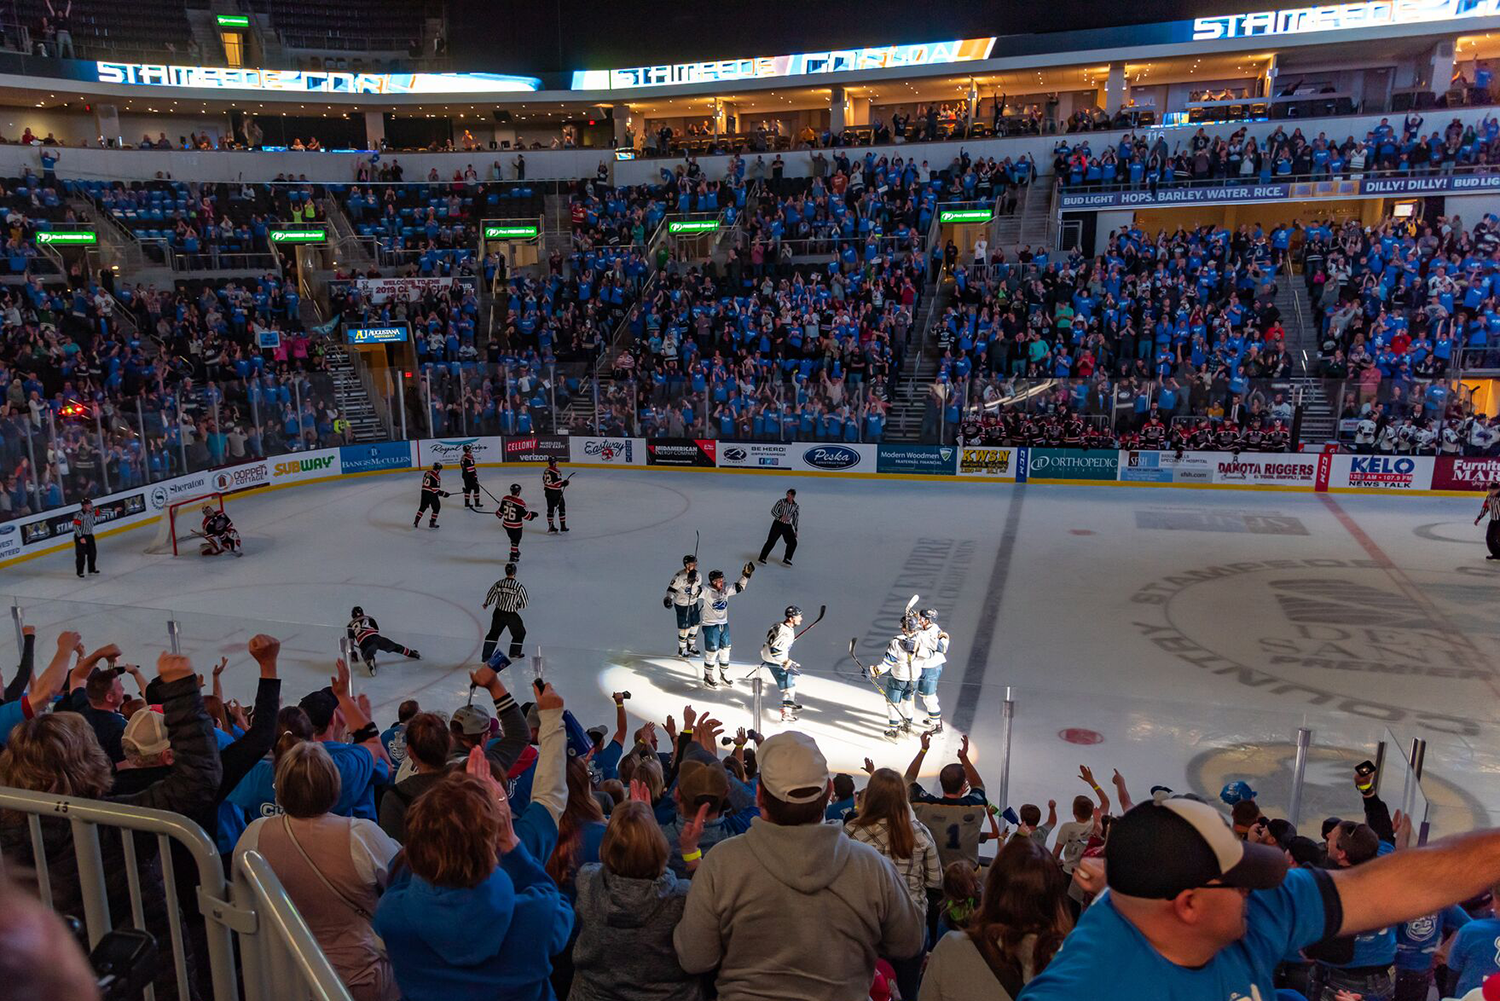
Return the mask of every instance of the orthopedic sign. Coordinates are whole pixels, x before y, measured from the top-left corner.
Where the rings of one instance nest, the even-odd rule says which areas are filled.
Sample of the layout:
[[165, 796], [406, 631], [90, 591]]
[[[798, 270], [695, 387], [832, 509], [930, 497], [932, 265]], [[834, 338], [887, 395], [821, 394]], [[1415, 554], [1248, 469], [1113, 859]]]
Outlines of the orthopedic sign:
[[1363, 2], [1323, 5], [1194, 18], [1192, 39], [1196, 41], [1295, 34], [1430, 23], [1500, 15], [1500, 0], [1367, 0]]
[[530, 92], [540, 89], [540, 80], [536, 78], [490, 73], [362, 73], [191, 66], [97, 61], [95, 65], [98, 82], [110, 84], [217, 90], [291, 93], [400, 95], [405, 94], [478, 94]]
[[776, 56], [753, 57], [617, 69], [575, 71], [572, 78], [572, 90], [612, 90], [736, 81], [941, 64], [988, 59], [996, 41], [994, 37], [926, 43], [865, 47]]

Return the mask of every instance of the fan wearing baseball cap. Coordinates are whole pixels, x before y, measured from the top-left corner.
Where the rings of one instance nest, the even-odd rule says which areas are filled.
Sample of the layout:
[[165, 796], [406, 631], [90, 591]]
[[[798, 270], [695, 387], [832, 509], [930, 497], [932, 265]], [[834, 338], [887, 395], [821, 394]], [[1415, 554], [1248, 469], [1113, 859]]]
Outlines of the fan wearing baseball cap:
[[916, 955], [924, 943], [925, 919], [891, 864], [872, 847], [848, 838], [840, 827], [821, 822], [833, 788], [827, 762], [811, 736], [791, 730], [771, 737], [760, 746], [757, 804], [761, 812], [745, 834], [722, 841], [700, 863], [673, 941], [681, 966], [688, 974], [716, 971], [717, 994], [726, 1001], [750, 998], [795, 1001], [839, 1001], [867, 996], [878, 956], [901, 960]]
[[1136, 806], [1113, 824], [1105, 854], [1106, 892], [1086, 911], [1053, 962], [1022, 992], [1021, 1001], [1047, 1001], [1097, 996], [1099, 985], [1108, 983], [1110, 998], [1164, 1001], [1222, 1001], [1239, 998], [1275, 998], [1273, 972], [1281, 957], [1332, 936], [1349, 936], [1429, 914], [1479, 893], [1500, 876], [1500, 832], [1482, 832], [1446, 839], [1426, 847], [1392, 854], [1352, 869], [1333, 872], [1315, 868], [1288, 869], [1284, 853], [1274, 846], [1239, 841], [1218, 809], [1194, 799], [1170, 798]]

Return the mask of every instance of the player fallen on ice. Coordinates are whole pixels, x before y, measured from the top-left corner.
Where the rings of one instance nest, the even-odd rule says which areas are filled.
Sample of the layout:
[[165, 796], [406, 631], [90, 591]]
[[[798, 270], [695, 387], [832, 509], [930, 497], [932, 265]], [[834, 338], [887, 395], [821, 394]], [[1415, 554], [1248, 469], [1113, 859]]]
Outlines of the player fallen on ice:
[[790, 658], [790, 651], [796, 638], [795, 627], [801, 624], [803, 617], [800, 607], [791, 604], [785, 609], [783, 620], [772, 626], [768, 632], [761, 653], [762, 667], [769, 668], [781, 694], [781, 722], [791, 722], [797, 720], [802, 706], [795, 698], [796, 677], [801, 673], [799, 664]]
[[351, 619], [347, 627], [347, 636], [351, 643], [351, 659], [362, 659], [372, 677], [376, 672], [375, 653], [380, 652], [398, 653], [410, 659], [420, 659], [419, 652], [391, 641], [380, 634], [378, 622], [371, 616], [365, 614], [361, 606], [354, 606], [351, 610]]
[[[710, 688], [716, 688], [720, 682], [728, 687], [733, 684], [728, 672], [731, 648], [731, 642], [728, 618], [728, 599], [745, 590], [754, 571], [754, 564], [747, 562], [742, 569], [742, 575], [736, 583], [726, 586], [725, 574], [719, 570], [712, 570], [708, 576], [708, 588], [702, 592], [701, 623], [704, 641], [704, 684]], [[718, 676], [715, 680], [713, 669], [717, 666]]]
[[[477, 464], [472, 453], [472, 445], [465, 444], [463, 448], [459, 464], [463, 487], [463, 497], [464, 507], [479, 510], [483, 510], [480, 496], [480, 487], [477, 477]], [[472, 505], [470, 499], [472, 493]]]
[[695, 555], [686, 555], [682, 558], [683, 568], [671, 577], [663, 603], [664, 607], [675, 611], [678, 637], [677, 656], [685, 659], [700, 652], [696, 645], [696, 641], [701, 619], [699, 604], [703, 589], [697, 570], [697, 559]]
[[434, 462], [429, 470], [424, 472], [422, 481], [419, 508], [413, 523], [413, 527], [418, 527], [423, 513], [430, 509], [429, 528], [439, 528], [437, 520], [440, 509], [440, 498], [450, 496], [450, 493], [441, 489], [441, 471], [443, 467], [442, 462]]
[[905, 710], [913, 707], [914, 681], [918, 671], [916, 656], [921, 644], [917, 620], [914, 615], [908, 614], [902, 618], [901, 633], [890, 640], [881, 663], [871, 668], [871, 673], [878, 679], [884, 676], [883, 686], [885, 690], [888, 726], [884, 733], [885, 738], [895, 740], [911, 729], [911, 715]]
[[537, 513], [529, 510], [525, 502], [521, 497], [521, 485], [513, 483], [509, 488], [509, 494], [501, 502], [495, 516], [500, 519], [510, 541], [509, 562], [514, 564], [520, 560], [520, 546], [523, 522], [537, 518]]
[[920, 670], [917, 681], [916, 693], [921, 699], [927, 715], [922, 728], [933, 733], [942, 733], [941, 711], [937, 689], [951, 638], [937, 623], [937, 610], [929, 607], [919, 610], [917, 619], [919, 643], [915, 658], [916, 665]]
[[542, 477], [547, 514], [546, 515], [549, 534], [558, 532], [558, 528], [554, 526], [554, 512], [556, 512], [560, 525], [560, 532], [567, 532], [565, 489], [568, 485], [568, 479], [563, 477], [558, 467], [558, 459], [554, 456], [549, 456]]
[[239, 534], [226, 514], [210, 505], [204, 505], [202, 525], [200, 534], [203, 540], [200, 546], [200, 554], [207, 556], [218, 555], [224, 552], [232, 552], [236, 557], [243, 556], [241, 540]]

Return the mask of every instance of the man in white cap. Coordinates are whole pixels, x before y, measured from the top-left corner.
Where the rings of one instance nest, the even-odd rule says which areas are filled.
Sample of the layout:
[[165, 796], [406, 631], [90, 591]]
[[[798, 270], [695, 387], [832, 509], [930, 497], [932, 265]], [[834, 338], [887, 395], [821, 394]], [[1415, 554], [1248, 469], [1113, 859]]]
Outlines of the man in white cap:
[[761, 814], [745, 834], [722, 841], [699, 864], [674, 941], [680, 964], [689, 974], [716, 971], [716, 988], [722, 1001], [781, 999], [789, 1001], [835, 1001], [866, 996], [877, 958], [906, 959], [921, 951], [926, 917], [911, 899], [891, 863], [871, 847], [848, 838], [839, 827], [821, 822], [833, 788], [828, 764], [812, 737], [792, 730], [767, 739], [758, 750], [760, 781], [755, 798]]
[[[1048, 1001], [1100, 996], [1104, 984], [1111, 999], [1173, 1001], [1202, 998], [1275, 999], [1274, 969], [1285, 956], [1328, 938], [1350, 936], [1428, 915], [1476, 895], [1500, 880], [1500, 831], [1484, 831], [1447, 838], [1426, 847], [1397, 852], [1351, 869], [1296, 868], [1289, 871], [1285, 853], [1275, 846], [1240, 841], [1218, 809], [1200, 801], [1175, 796], [1137, 805], [1111, 826], [1103, 875], [1108, 887], [1086, 911], [1050, 964], [1023, 990], [1019, 1001]], [[1083, 865], [1079, 871], [1092, 881], [1099, 873]]]
[[148, 707], [139, 710], [132, 715], [125, 728], [121, 741], [125, 758], [118, 768], [147, 768], [172, 765], [173, 761], [166, 723], [163, 714]]

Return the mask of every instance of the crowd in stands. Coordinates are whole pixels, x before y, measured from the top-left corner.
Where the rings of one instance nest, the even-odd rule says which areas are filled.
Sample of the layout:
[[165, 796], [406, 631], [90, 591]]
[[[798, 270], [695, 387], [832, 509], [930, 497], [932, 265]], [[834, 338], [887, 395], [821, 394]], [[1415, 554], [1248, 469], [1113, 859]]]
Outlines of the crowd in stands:
[[94, 282], [78, 281], [71, 288], [44, 285], [40, 279], [0, 291], [0, 322], [6, 335], [0, 373], [6, 392], [0, 407], [0, 521], [204, 468], [349, 440], [323, 360], [325, 341], [303, 329], [297, 294], [273, 274], [255, 281], [182, 282], [173, 290], [121, 285], [112, 294]]
[[[866, 758], [863, 781], [833, 772], [816, 740], [802, 732], [728, 734], [708, 710], [632, 726], [622, 692], [601, 725], [584, 727], [589, 708], [542, 684], [524, 705], [501, 677], [509, 662], [502, 654], [469, 673], [480, 698], [452, 707], [402, 701], [394, 719], [377, 720], [367, 697], [349, 695], [349, 667], [339, 660], [326, 688], [284, 694], [278, 639], [258, 634], [246, 646], [255, 671], [253, 702], [225, 698], [252, 686], [240, 656], [222, 658], [206, 680], [186, 655], [161, 653], [151, 678], [114, 643], [87, 650], [78, 632], [64, 631], [48, 646], [26, 627], [21, 662], [0, 697], [0, 783], [14, 788], [179, 812], [209, 831], [226, 862], [253, 849], [268, 861], [337, 973], [358, 1001], [470, 998], [692, 999], [721, 997], [967, 1001], [1075, 999], [1106, 980], [1133, 996], [1200, 997], [1204, 987], [1245, 997], [1380, 1001], [1464, 996], [1495, 974], [1495, 832], [1481, 832], [1416, 847], [1411, 820], [1382, 801], [1373, 764], [1356, 767], [1346, 810], [1306, 832], [1262, 806], [1246, 781], [1232, 778], [1215, 801], [1159, 785], [1137, 803], [1117, 769], [1107, 790], [1083, 764], [1081, 794], [1041, 805], [992, 803], [964, 736], [931, 790], [922, 783], [932, 735], [893, 769]], [[144, 927], [162, 955], [151, 972], [157, 997], [212, 996], [194, 868], [180, 847], [102, 837], [104, 893], [115, 927]], [[56, 912], [81, 921], [90, 885], [75, 860], [75, 828], [66, 817], [0, 813], [0, 845], [13, 881], [43, 865]], [[69, 948], [69, 933], [16, 935], [16, 926], [55, 920], [26, 903], [35, 885], [5, 883], [0, 920], [14, 986], [70, 982], [69, 997], [98, 997], [78, 953], [30, 963], [30, 950]]]
[[1492, 454], [1500, 434], [1483, 415], [1471, 414], [1444, 377], [1457, 370], [1494, 367], [1500, 340], [1500, 314], [1496, 313], [1494, 284], [1499, 274], [1500, 221], [1490, 214], [1469, 227], [1458, 217], [1387, 219], [1374, 228], [1348, 222], [1338, 227], [1321, 222], [1293, 228], [1318, 337], [1320, 374], [1341, 384], [1340, 419], [1354, 423], [1353, 443], [1360, 451]]
[[1152, 190], [1178, 183], [1266, 183], [1278, 180], [1312, 181], [1383, 172], [1399, 175], [1419, 175], [1487, 168], [1499, 159], [1500, 120], [1492, 116], [1470, 126], [1455, 118], [1444, 127], [1429, 126], [1422, 114], [1411, 112], [1397, 125], [1384, 117], [1362, 137], [1333, 138], [1321, 131], [1309, 139], [1298, 125], [1289, 133], [1283, 124], [1262, 140], [1250, 137], [1245, 126], [1226, 136], [1210, 134], [1201, 127], [1188, 138], [1169, 145], [1166, 133], [1128, 133], [1113, 143], [1060, 139], [1053, 150], [1053, 173], [1064, 186], [1122, 186]]

